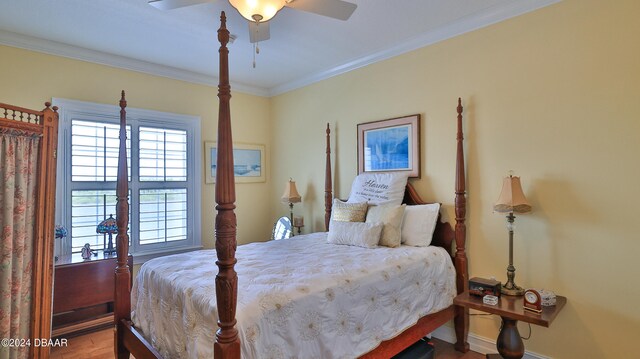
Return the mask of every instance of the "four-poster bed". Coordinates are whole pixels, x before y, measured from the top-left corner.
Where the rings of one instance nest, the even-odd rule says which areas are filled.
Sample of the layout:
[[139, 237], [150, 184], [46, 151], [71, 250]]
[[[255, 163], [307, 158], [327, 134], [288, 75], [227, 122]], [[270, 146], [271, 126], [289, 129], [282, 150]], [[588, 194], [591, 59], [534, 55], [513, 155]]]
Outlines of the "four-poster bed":
[[[218, 37], [220, 44], [220, 67], [218, 141], [216, 192], [217, 214], [215, 223], [216, 235], [216, 261], [218, 272], [215, 278], [215, 294], [219, 329], [216, 333], [212, 352], [216, 358], [240, 358], [241, 351], [240, 338], [247, 333], [239, 333], [236, 324], [236, 306], [238, 302], [238, 274], [236, 270], [236, 238], [235, 197], [230, 110], [229, 101], [231, 97], [228, 72], [228, 48], [229, 34], [223, 12]], [[128, 241], [126, 231], [128, 224], [127, 174], [125, 142], [126, 102], [122, 93], [121, 108], [120, 155], [119, 159], [117, 192], [118, 246], [118, 265], [116, 269], [115, 318], [116, 337], [115, 350], [119, 359], [128, 358], [130, 352], [138, 359], [162, 357], [159, 350], [153, 347], [149, 341], [132, 322], [129, 268], [126, 264]], [[464, 163], [462, 140], [462, 107], [459, 99], [457, 108], [458, 116], [455, 203], [456, 223], [454, 231], [449, 223], [438, 222], [433, 238], [432, 247], [443, 247], [453, 260], [455, 268], [455, 287], [452, 291], [462, 292], [467, 286], [467, 261], [465, 251], [465, 213], [466, 209]], [[454, 318], [457, 340], [456, 349], [467, 352], [468, 311], [461, 307], [455, 307], [450, 300], [445, 308], [421, 317], [411, 326], [396, 333], [391, 339], [383, 341], [372, 350], [363, 354], [361, 358], [382, 358], [391, 357], [448, 321]], [[327, 125], [325, 204], [325, 225], [329, 226], [332, 196], [330, 150], [330, 131]], [[407, 184], [404, 202], [408, 205], [424, 204], [412, 186]], [[240, 294], [244, 294], [246, 288], [240, 288]], [[240, 261], [240, 272], [245, 269]], [[273, 262], [274, 267], [283, 264]], [[452, 254], [453, 241], [456, 247]], [[165, 309], [170, 307], [164, 302]], [[165, 302], [163, 298], [155, 300]]]

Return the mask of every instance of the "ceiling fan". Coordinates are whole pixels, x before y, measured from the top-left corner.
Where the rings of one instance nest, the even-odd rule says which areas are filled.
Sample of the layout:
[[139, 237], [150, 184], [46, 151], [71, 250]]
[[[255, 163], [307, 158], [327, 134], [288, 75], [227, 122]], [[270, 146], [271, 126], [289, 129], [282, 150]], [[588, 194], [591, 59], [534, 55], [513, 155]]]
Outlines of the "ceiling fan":
[[[358, 5], [340, 0], [229, 0], [230, 4], [245, 18], [249, 21], [250, 42], [255, 43], [266, 40], [270, 38], [269, 24], [268, 21], [274, 17], [283, 7], [287, 7], [333, 18], [341, 20], [348, 20]], [[161, 10], [166, 10], [189, 6], [204, 3], [216, 1], [217, 0], [148, 0], [149, 4]]]

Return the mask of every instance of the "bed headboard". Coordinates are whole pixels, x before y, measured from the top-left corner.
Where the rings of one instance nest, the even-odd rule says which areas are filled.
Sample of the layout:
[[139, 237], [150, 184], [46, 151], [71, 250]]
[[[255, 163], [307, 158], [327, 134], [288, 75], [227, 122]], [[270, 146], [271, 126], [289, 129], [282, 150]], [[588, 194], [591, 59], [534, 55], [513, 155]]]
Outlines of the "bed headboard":
[[[431, 244], [437, 246], [442, 247], [448, 251], [454, 260], [457, 256], [462, 266], [466, 267], [465, 239], [466, 235], [465, 215], [466, 213], [465, 182], [462, 124], [462, 111], [461, 98], [458, 99], [457, 114], [458, 125], [457, 130], [457, 150], [456, 167], [455, 202], [456, 224], [454, 230], [449, 222], [442, 222], [439, 216], [433, 236]], [[326, 133], [326, 151], [325, 174], [325, 229], [329, 231], [329, 226], [331, 214], [333, 197], [332, 190], [332, 184], [330, 126], [327, 122]], [[423, 201], [411, 183], [407, 183], [404, 196], [403, 203], [409, 205], [429, 204]], [[454, 240], [456, 243], [455, 249], [453, 246]]]

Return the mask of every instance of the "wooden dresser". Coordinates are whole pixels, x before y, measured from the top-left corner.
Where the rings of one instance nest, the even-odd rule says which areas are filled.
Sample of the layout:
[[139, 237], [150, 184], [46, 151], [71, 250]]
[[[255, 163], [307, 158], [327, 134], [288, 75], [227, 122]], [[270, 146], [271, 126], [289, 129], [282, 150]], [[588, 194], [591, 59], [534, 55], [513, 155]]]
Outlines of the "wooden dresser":
[[[100, 252], [97, 257], [93, 256], [87, 260], [83, 260], [80, 254], [61, 256], [55, 264], [52, 333], [53, 337], [65, 337], [76, 335], [110, 326], [113, 322], [113, 303], [115, 283], [114, 274], [116, 266], [116, 256], [104, 256]], [[133, 268], [133, 258], [130, 254], [128, 258], [128, 265]]]

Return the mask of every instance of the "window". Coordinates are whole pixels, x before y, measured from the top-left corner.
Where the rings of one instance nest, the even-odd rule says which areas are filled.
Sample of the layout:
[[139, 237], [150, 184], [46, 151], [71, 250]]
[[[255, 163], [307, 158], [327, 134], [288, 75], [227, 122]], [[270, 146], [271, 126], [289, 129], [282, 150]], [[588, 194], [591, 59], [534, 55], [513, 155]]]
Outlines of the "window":
[[[127, 108], [127, 156], [129, 172], [129, 192], [130, 213], [129, 220], [130, 251], [138, 264], [156, 254], [188, 250], [200, 247], [200, 220], [199, 216], [201, 182], [200, 119], [196, 117], [131, 108]], [[54, 99], [54, 104], [60, 107], [56, 213], [56, 223], [68, 228], [68, 237], [56, 245], [56, 255], [80, 252], [85, 243], [89, 243], [93, 249], [102, 249], [109, 243], [106, 235], [96, 233], [96, 225], [111, 215], [115, 217], [117, 168], [119, 136], [119, 107], [68, 100]]]
[[165, 190], [154, 189], [150, 190], [143, 190], [140, 194], [140, 244], [163, 243], [174, 241], [186, 240], [187, 230], [187, 193], [186, 189], [171, 189]]

